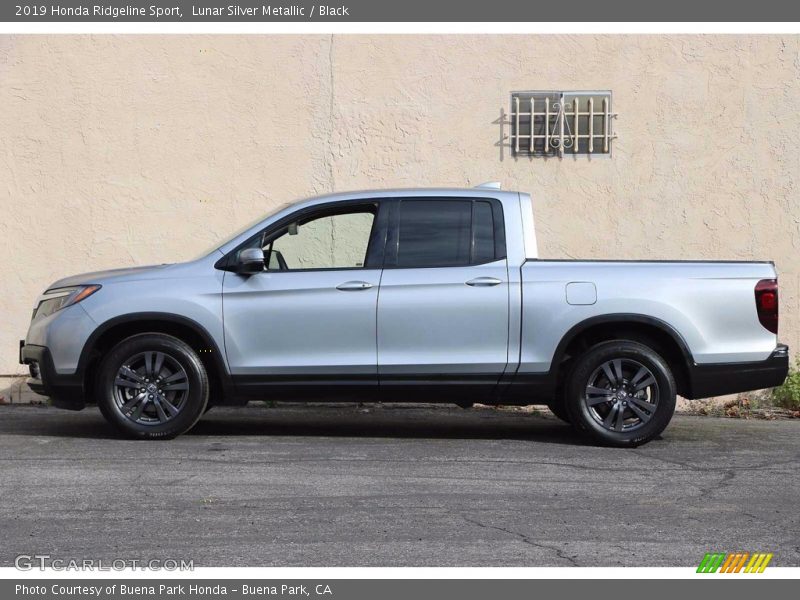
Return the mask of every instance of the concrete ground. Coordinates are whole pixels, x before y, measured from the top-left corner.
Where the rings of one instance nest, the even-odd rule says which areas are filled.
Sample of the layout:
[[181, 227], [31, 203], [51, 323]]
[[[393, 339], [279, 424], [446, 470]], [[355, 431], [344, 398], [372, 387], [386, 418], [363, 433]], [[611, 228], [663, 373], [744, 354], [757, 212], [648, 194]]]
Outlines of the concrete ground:
[[633, 451], [590, 446], [555, 418], [533, 414], [456, 408], [323, 406], [265, 408], [259, 405], [241, 409], [213, 409], [189, 434], [169, 442], [135, 442], [115, 438], [95, 408], [76, 413], [35, 406], [0, 406], [0, 565], [11, 565], [16, 554], [48, 553], [54, 558], [185, 558], [209, 566], [693, 566], [709, 551], [774, 551], [773, 565], [800, 566], [799, 475], [800, 421], [755, 421], [677, 416], [661, 438]]

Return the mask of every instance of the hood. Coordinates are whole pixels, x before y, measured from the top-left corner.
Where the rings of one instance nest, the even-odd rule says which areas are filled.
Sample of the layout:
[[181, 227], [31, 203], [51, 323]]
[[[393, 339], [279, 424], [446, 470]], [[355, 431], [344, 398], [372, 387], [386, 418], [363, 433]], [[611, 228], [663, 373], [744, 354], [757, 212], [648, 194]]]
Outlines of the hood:
[[110, 280], [135, 279], [145, 279], [155, 276], [168, 267], [173, 266], [170, 264], [163, 264], [161, 265], [155, 265], [115, 269], [85, 273], [66, 277], [52, 283], [47, 289], [59, 288], [92, 283], [101, 284]]

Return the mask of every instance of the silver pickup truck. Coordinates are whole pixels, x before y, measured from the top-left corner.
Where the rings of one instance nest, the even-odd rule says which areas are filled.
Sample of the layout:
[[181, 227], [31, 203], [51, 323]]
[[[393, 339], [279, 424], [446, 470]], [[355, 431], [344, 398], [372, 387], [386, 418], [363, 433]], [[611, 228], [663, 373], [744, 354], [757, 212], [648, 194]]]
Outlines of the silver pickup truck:
[[37, 301], [26, 339], [21, 341], [20, 360], [30, 368], [30, 388], [51, 398], [56, 406], [81, 410], [87, 402], [97, 403], [105, 417], [125, 434], [142, 438], [172, 437], [189, 430], [211, 405], [245, 404], [249, 399], [439, 402], [509, 405], [547, 404], [555, 414], [600, 443], [633, 447], [659, 436], [672, 418], [677, 394], [695, 399], [781, 385], [788, 371], [788, 347], [778, 344], [778, 288], [775, 267], [769, 262], [539, 260], [530, 195], [487, 185], [472, 189], [422, 189], [359, 192], [327, 195], [284, 206], [190, 262], [83, 274], [54, 282]]

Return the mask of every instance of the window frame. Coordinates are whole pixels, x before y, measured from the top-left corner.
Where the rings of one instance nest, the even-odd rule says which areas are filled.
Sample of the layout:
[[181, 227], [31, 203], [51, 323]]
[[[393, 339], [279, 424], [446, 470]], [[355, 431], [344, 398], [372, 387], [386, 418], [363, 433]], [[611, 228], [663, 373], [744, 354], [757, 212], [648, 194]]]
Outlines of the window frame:
[[[275, 241], [284, 237], [288, 232], [289, 227], [293, 222], [300, 226], [321, 219], [352, 214], [372, 214], [373, 218], [367, 242], [363, 266], [346, 267], [342, 266], [326, 267], [290, 268], [283, 270], [272, 271], [267, 268], [268, 272], [331, 271], [362, 269], [366, 267], [373, 236], [378, 216], [379, 207], [374, 203], [368, 203], [342, 207], [332, 208], [328, 210], [315, 211], [301, 218], [295, 219], [284, 225], [261, 236], [262, 249], [266, 252], [268, 246], [270, 253], [273, 249], [272, 245]], [[363, 210], [368, 206], [373, 210]]]
[[368, 269], [381, 269], [384, 261], [388, 213], [387, 208], [381, 199], [358, 199], [321, 203], [300, 209], [271, 224], [239, 245], [226, 256], [224, 267], [218, 263], [218, 268], [236, 272], [236, 258], [241, 250], [252, 247], [257, 243], [262, 245], [265, 240], [288, 228], [290, 223], [308, 221], [327, 216], [360, 212], [359, 208], [372, 207], [375, 215], [370, 233], [364, 265], [360, 267], [334, 267], [276, 270], [264, 270], [262, 274], [267, 274], [338, 271], [358, 271]]
[[[418, 269], [441, 268], [461, 268], [489, 264], [506, 258], [505, 224], [502, 203], [496, 198], [464, 196], [431, 197], [426, 196], [409, 196], [393, 199], [389, 202], [388, 221], [388, 227], [385, 245], [385, 252], [384, 269]], [[468, 262], [464, 264], [428, 265], [406, 266], [397, 264], [400, 238], [399, 233], [400, 220], [399, 215], [403, 201], [418, 201], [427, 202], [433, 205], [440, 202], [455, 201], [471, 203], [470, 242], [470, 257]], [[476, 206], [477, 202], [487, 202], [490, 206], [492, 211], [494, 246], [494, 256], [489, 260], [476, 261], [474, 257], [475, 249], [475, 222]]]

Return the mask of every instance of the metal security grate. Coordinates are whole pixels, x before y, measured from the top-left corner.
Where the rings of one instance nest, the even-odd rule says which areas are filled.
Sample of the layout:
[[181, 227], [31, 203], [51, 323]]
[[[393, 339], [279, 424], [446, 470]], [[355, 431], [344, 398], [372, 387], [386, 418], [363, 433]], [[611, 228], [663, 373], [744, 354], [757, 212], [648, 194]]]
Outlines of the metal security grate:
[[510, 113], [511, 145], [514, 155], [523, 156], [563, 156], [567, 154], [611, 154], [612, 141], [617, 137], [613, 130], [613, 120], [617, 115], [612, 111], [611, 91], [537, 91], [533, 92], [512, 92]]

